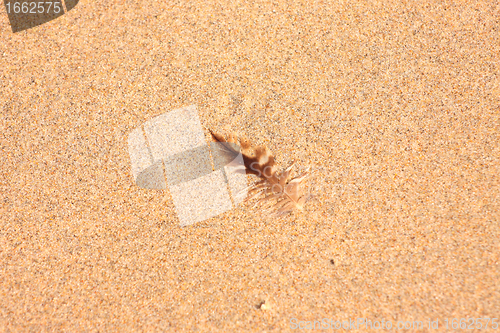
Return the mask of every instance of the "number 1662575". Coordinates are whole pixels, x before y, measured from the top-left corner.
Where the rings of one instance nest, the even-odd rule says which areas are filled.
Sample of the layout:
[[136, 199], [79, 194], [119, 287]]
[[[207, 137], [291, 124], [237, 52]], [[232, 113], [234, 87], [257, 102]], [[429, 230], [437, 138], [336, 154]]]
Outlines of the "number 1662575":
[[7, 12], [8, 14], [12, 13], [19, 14], [21, 13], [26, 14], [46, 14], [53, 13], [57, 14], [64, 10], [61, 6], [61, 2], [16, 2], [10, 3], [12, 2], [8, 2], [4, 5], [6, 5]]

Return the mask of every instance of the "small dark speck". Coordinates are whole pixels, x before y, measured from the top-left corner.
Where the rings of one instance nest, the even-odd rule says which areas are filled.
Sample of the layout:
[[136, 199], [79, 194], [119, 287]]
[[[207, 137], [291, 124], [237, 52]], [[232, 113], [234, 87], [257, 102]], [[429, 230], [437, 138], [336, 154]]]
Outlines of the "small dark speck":
[[261, 301], [258, 305], [254, 306], [257, 308], [255, 309], [261, 309], [262, 307], [266, 302], [265, 301]]
[[330, 259], [330, 262], [333, 266], [335, 263], [336, 262], [332, 259]]

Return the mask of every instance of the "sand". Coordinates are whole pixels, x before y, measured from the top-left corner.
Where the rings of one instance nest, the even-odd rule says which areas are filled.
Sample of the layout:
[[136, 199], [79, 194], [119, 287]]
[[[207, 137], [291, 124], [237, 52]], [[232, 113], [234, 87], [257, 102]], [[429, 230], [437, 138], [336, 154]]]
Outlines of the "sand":
[[[469, 327], [480, 327], [476, 318], [500, 318], [500, 75], [500, 6], [493, 1], [405, 3], [345, 2], [188, 2], [83, 1], [66, 14], [45, 24], [13, 34], [4, 8], [0, 16], [0, 332], [272, 332], [305, 331], [309, 322], [322, 321], [323, 328], [360, 320], [357, 331], [371, 331], [362, 325], [363, 319], [384, 324], [384, 331], [397, 331], [398, 325], [412, 331], [450, 331], [453, 318], [468, 320]], [[295, 159], [299, 169], [311, 167], [317, 175], [309, 182], [313, 198], [304, 209], [275, 219], [249, 202], [192, 226], [180, 227], [170, 190], [146, 190], [134, 184], [127, 141], [130, 132], [160, 114], [189, 105], [197, 105], [201, 125], [226, 133], [234, 131], [270, 148], [283, 168]]]

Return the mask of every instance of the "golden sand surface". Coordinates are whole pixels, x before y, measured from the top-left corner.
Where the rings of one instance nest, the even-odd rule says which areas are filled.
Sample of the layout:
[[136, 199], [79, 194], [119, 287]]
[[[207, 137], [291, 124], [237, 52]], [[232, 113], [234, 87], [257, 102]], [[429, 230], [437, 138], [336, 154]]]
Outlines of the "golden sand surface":
[[[328, 319], [322, 325], [351, 320], [390, 321], [395, 332], [398, 323], [422, 322], [425, 328], [405, 331], [450, 331], [453, 317], [477, 324], [476, 318], [500, 318], [500, 5], [495, 1], [374, 2], [198, 1], [81, 1], [76, 7], [56, 20], [13, 34], [4, 7], [0, 12], [0, 332], [273, 332], [304, 331], [308, 321]], [[211, 219], [181, 228], [169, 191], [138, 188], [132, 177], [127, 143], [128, 133], [155, 116], [188, 105], [197, 105], [201, 125], [227, 133], [232, 130], [270, 148], [283, 168], [294, 159], [300, 167], [311, 167], [317, 174], [310, 182], [314, 197], [304, 209], [275, 219], [248, 202]], [[438, 328], [428, 328], [429, 321], [438, 321]]]

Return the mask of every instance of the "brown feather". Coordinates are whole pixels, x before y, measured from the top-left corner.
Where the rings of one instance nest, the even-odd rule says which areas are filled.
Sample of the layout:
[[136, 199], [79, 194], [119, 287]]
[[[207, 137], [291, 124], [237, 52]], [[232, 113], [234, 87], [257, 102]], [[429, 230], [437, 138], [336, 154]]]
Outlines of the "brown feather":
[[302, 210], [305, 203], [309, 197], [303, 193], [305, 181], [309, 175], [308, 170], [300, 175], [290, 179], [290, 174], [293, 167], [294, 163], [282, 172], [278, 174], [273, 154], [266, 146], [253, 146], [247, 138], [239, 138], [233, 134], [229, 135], [227, 141], [223, 135], [214, 132], [209, 129], [212, 136], [216, 141], [222, 143], [227, 150], [227, 153], [236, 156], [241, 152], [233, 146], [225, 143], [239, 144], [244, 163], [246, 173], [256, 175], [262, 179], [248, 188], [248, 200], [263, 195], [263, 197], [256, 203], [271, 203], [273, 200], [277, 202], [272, 205], [278, 215], [284, 214], [296, 209]]

